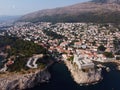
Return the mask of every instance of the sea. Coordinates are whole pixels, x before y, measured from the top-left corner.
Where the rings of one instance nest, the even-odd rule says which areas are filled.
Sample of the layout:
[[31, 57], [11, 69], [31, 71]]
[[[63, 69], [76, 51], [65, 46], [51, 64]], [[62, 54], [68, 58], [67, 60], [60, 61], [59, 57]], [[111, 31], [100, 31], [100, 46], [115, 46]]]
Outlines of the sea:
[[51, 73], [51, 78], [49, 82], [41, 84], [38, 85], [33, 88], [27, 90], [120, 90], [120, 70], [119, 72], [116, 68], [115, 70], [115, 65], [113, 64], [108, 64], [111, 70], [112, 71], [108, 72], [105, 70], [104, 69], [102, 74], [103, 76], [103, 80], [98, 83], [93, 85], [83, 86], [79, 85], [75, 82], [74, 82], [73, 78], [72, 78], [70, 73], [64, 63], [55, 63], [54, 65], [49, 68], [49, 72]]

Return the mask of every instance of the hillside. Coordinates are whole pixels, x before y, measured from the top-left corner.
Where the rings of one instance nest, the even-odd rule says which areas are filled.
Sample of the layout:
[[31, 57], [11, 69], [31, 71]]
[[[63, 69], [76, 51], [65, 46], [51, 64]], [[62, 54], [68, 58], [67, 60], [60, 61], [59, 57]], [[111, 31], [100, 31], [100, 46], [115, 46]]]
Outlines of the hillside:
[[23, 16], [18, 20], [21, 21], [26, 21], [37, 22], [41, 21], [46, 22], [44, 21], [57, 22], [99, 22], [97, 23], [102, 22], [107, 22], [116, 23], [120, 23], [120, 17], [119, 19], [120, 15], [120, 0], [93, 0], [93, 1], [82, 3], [80, 3], [73, 5], [65, 7], [57, 8], [53, 9], [49, 9], [37, 11]]
[[[28, 62], [28, 58], [32, 57], [35, 53], [36, 55], [38, 54], [42, 54], [46, 55], [47, 51], [44, 47], [41, 46], [29, 41], [25, 41], [17, 38], [9, 37], [0, 36], [0, 56], [3, 57], [3, 60], [2, 60], [1, 59], [0, 64], [2, 63], [3, 64], [1, 65], [0, 66], [0, 73], [3, 71], [1, 71], [4, 66], [7, 65], [8, 69], [7, 67], [7, 71], [12, 72], [20, 72], [22, 70], [28, 70], [28, 67], [26, 67], [26, 63]], [[5, 62], [4, 59], [6, 60]], [[14, 63], [9, 63], [12, 62]], [[2, 62], [1, 61], [2, 61], [4, 62]]]
[[102, 3], [115, 3], [120, 4], [120, 0], [93, 0], [93, 2]]

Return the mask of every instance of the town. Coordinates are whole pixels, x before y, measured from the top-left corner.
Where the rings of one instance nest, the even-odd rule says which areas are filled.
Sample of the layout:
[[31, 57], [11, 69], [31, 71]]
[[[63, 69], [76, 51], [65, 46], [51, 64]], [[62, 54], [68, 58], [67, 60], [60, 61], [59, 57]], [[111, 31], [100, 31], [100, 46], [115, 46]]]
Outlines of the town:
[[[119, 60], [120, 58], [120, 29], [119, 25], [110, 24], [103, 24], [83, 23], [61, 23], [41, 22], [35, 23], [25, 22], [18, 22], [8, 28], [6, 28], [6, 31], [1, 33], [0, 35], [7, 35], [13, 37], [18, 37], [24, 40], [31, 41], [38, 44], [39, 45], [41, 45], [49, 50], [52, 54], [57, 60], [67, 60], [72, 61], [72, 62], [77, 64], [79, 68], [79, 69], [86, 68], [94, 68], [94, 64], [93, 61], [106, 62], [112, 60]], [[27, 65], [28, 66], [30, 67], [31, 66]]]

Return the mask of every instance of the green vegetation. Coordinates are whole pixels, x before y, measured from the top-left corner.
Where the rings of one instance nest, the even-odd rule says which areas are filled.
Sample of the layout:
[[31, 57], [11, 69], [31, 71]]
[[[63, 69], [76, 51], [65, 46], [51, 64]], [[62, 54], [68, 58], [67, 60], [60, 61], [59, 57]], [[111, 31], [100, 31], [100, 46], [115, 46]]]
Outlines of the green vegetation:
[[106, 48], [102, 45], [101, 44], [98, 48], [98, 51], [100, 51], [104, 52]]
[[[34, 54], [38, 54], [42, 53], [46, 54], [47, 53], [46, 50], [47, 49], [45, 49], [41, 46], [29, 41], [24, 41], [20, 39], [11, 37], [0, 37], [0, 47], [4, 48], [4, 50], [2, 50], [10, 55], [8, 56], [15, 55], [19, 55], [23, 56], [28, 57], [32, 56]], [[9, 49], [6, 47], [9, 46]]]
[[96, 44], [95, 40], [94, 42], [93, 40], [92, 45], [95, 46]]
[[49, 36], [53, 38], [54, 39], [61, 39], [65, 38], [65, 37], [59, 34], [58, 34], [55, 32], [48, 30], [43, 30], [44, 33]]
[[112, 52], [104, 52], [103, 54], [108, 58], [114, 58], [114, 56]]
[[37, 61], [37, 63], [40, 69], [41, 67], [41, 69], [45, 68], [45, 66], [49, 64], [51, 61], [52, 57], [48, 55], [44, 55], [43, 58], [39, 58]]
[[119, 47], [120, 43], [118, 38], [116, 36], [114, 41], [113, 39], [113, 42], [115, 50], [119, 49]]
[[26, 68], [27, 58], [23, 57], [18, 57], [20, 58], [16, 58], [15, 62], [13, 62], [15, 63], [9, 66], [8, 67], [8, 71], [11, 72], [15, 72], [13, 71], [18, 72], [22, 70], [22, 69], [27, 70], [28, 70], [27, 66]]
[[74, 56], [72, 56], [67, 59], [67, 60], [73, 62]]
[[14, 56], [15, 60], [14, 59], [14, 64], [8, 66], [8, 68], [9, 66], [8, 71], [12, 72], [15, 71], [17, 72], [22, 70], [23, 69], [27, 70], [28, 68], [27, 69], [26, 64], [28, 60], [28, 58], [33, 56], [33, 54], [44, 54], [44, 55], [48, 53], [46, 49], [41, 46], [29, 41], [25, 41], [17, 38], [9, 37], [4, 37], [0, 36], [0, 51], [1, 51], [8, 54], [6, 59], [8, 60], [11, 56]]

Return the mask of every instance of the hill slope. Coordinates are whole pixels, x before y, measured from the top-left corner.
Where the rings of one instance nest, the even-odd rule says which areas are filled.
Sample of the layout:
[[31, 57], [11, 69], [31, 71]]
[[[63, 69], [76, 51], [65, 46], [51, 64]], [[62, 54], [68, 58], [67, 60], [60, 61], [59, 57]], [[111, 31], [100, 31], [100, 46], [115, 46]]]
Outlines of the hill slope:
[[116, 23], [120, 23], [120, 0], [92, 0], [94, 1], [83, 3], [81, 3], [65, 7], [58, 8], [52, 9], [41, 10], [36, 12], [31, 13], [23, 16], [18, 20], [20, 21], [27, 21], [36, 22], [41, 21], [45, 22], [43, 21], [58, 22], [107, 22]]

